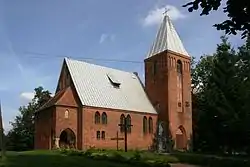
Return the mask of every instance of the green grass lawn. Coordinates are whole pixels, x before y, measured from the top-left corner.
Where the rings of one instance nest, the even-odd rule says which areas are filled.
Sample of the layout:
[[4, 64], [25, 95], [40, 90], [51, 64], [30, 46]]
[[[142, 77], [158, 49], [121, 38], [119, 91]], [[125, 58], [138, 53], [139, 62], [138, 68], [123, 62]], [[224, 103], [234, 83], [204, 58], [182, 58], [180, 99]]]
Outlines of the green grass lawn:
[[3, 161], [0, 162], [0, 166], [9, 167], [129, 167], [129, 165], [128, 164], [124, 164], [107, 161], [95, 160], [79, 156], [67, 156], [60, 154], [56, 152], [40, 151], [29, 151], [31, 152], [13, 153], [15, 152], [9, 153], [7, 153], [7, 158]]
[[[145, 167], [145, 164], [158, 162], [171, 163], [182, 163], [193, 164], [201, 166], [222, 167], [222, 166], [231, 167], [241, 167], [250, 166], [250, 160], [248, 159], [221, 157], [194, 154], [190, 153], [176, 153], [165, 155], [160, 155], [155, 153], [147, 152], [143, 152], [131, 151], [127, 152], [119, 151], [107, 150], [103, 151], [93, 150], [90, 152], [83, 152], [75, 150], [63, 150], [59, 151], [34, 151], [18, 152], [8, 152], [5, 161], [0, 160], [0, 166], [9, 167], [73, 167], [128, 167], [137, 166], [135, 167], [143, 166]], [[137, 164], [133, 162], [143, 162], [139, 164]], [[103, 155], [105, 155], [104, 157], [98, 157]], [[137, 158], [139, 153], [139, 159]], [[160, 167], [166, 167], [165, 165]]]

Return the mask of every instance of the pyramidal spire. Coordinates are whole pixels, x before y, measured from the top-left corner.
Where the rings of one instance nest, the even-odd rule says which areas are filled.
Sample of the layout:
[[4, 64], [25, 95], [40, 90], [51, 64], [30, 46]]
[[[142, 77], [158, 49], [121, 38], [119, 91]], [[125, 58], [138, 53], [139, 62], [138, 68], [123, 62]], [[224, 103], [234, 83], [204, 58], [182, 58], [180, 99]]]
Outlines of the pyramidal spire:
[[157, 54], [167, 50], [172, 51], [186, 56], [190, 56], [189, 55], [185, 49], [179, 36], [175, 29], [171, 20], [169, 16], [168, 16], [165, 11], [164, 16], [164, 17], [159, 29], [155, 40], [147, 56], [147, 58], [151, 57]]

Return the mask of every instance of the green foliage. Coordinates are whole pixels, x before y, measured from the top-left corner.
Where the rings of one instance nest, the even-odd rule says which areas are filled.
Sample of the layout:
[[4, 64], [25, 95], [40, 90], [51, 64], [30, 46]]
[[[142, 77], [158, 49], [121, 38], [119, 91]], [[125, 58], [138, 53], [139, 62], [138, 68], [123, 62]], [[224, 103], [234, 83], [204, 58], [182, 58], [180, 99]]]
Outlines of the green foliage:
[[192, 97], [193, 105], [192, 103], [193, 111], [193, 126], [194, 134], [193, 138], [194, 150], [210, 153], [226, 154], [232, 154], [236, 152], [241, 153], [247, 153], [249, 149], [250, 129], [249, 123], [250, 119], [250, 90], [250, 52], [249, 37], [245, 44], [236, 51], [231, 46], [226, 37], [222, 37], [222, 42], [217, 47], [216, 53], [211, 56], [205, 56], [200, 59], [193, 68], [192, 77], [193, 88]]
[[115, 152], [110, 156], [111, 160], [112, 160], [116, 162], [126, 162], [128, 159], [124, 156], [123, 156], [119, 153], [117, 152]]
[[168, 162], [173, 162], [177, 162], [177, 160], [170, 160], [172, 159], [168, 157], [155, 154], [146, 152], [135, 151], [125, 152], [110, 150], [104, 150], [106, 151], [101, 150], [97, 150], [91, 149], [92, 150], [87, 150], [84, 152], [73, 150], [67, 149], [65, 150], [60, 150], [60, 153], [67, 156], [82, 156], [88, 158], [90, 158], [96, 160], [101, 160], [110, 161], [123, 164], [128, 164], [132, 166], [151, 167], [167, 167], [169, 166]]
[[131, 160], [138, 161], [142, 159], [142, 157], [139, 151], [135, 151], [133, 155], [130, 159]]
[[28, 152], [17, 153], [16, 155], [9, 155], [6, 160], [5, 162], [0, 161], [0, 165], [7, 167], [58, 167], [56, 166], [65, 167], [70, 167], [68, 166], [77, 167], [96, 167], [94, 166], [103, 167], [129, 167], [132, 165], [128, 164], [124, 164], [110, 161], [102, 160], [98, 160], [90, 158], [87, 158], [83, 156], [64, 155], [63, 157], [58, 151], [49, 152], [51, 151], [44, 152], [38, 151], [34, 151], [33, 150], [32, 155], [30, 151]]
[[156, 153], [135, 151], [125, 152], [110, 150], [101, 151], [99, 150], [91, 150], [91, 154], [86, 154], [87, 150], [82, 154], [74, 154], [75, 150], [70, 151], [68, 148], [67, 153], [63, 152], [60, 152], [65, 155], [74, 157], [77, 156], [81, 156], [92, 159], [100, 161], [109, 161], [114, 162], [120, 164], [128, 164], [131, 166], [155, 167], [169, 167], [169, 163], [178, 163], [193, 164], [195, 165], [219, 167], [224, 166], [231, 167], [235, 166], [242, 167], [248, 166], [250, 165], [250, 161], [246, 159], [240, 158], [223, 157], [207, 155], [195, 154], [188, 153], [174, 152], [169, 155], [155, 154]]
[[240, 0], [242, 1], [234, 0], [227, 0], [227, 2], [223, 4], [223, 0], [189, 0], [192, 1], [182, 6], [185, 7], [189, 7], [187, 11], [191, 12], [200, 8], [202, 9], [200, 16], [201, 15], [208, 15], [211, 11], [212, 10], [218, 10], [221, 5], [225, 5], [225, 7], [223, 7], [223, 11], [228, 17], [229, 18], [221, 23], [217, 24], [213, 25], [219, 30], [223, 30], [228, 34], [237, 34], [237, 31], [241, 31], [243, 33], [241, 34], [243, 38], [247, 37], [247, 34], [250, 34], [250, 28], [249, 24], [250, 20], [250, 1], [248, 0]]
[[94, 151], [94, 149], [90, 148], [91, 149], [88, 149], [82, 154], [87, 157], [91, 157]]
[[12, 128], [7, 135], [7, 149], [10, 150], [20, 151], [29, 150], [34, 148], [34, 123], [35, 111], [36, 111], [51, 98], [51, 94], [49, 91], [45, 90], [41, 87], [37, 87], [39, 88], [35, 88], [35, 95], [31, 102], [29, 102], [27, 106], [21, 106], [19, 109], [19, 113], [15, 118], [13, 122], [11, 122]]
[[73, 149], [61, 149], [60, 152], [65, 155], [74, 156], [81, 156], [85, 154], [85, 152], [79, 150]]

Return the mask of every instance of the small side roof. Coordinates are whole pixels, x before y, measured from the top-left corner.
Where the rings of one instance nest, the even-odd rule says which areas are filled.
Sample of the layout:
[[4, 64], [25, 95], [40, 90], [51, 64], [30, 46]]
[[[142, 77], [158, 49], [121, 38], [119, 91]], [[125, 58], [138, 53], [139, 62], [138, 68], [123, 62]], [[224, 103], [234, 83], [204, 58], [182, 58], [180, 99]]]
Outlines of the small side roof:
[[157, 113], [148, 98], [140, 81], [139, 77], [133, 73], [123, 71], [106, 67], [88, 63], [81, 61], [65, 58], [65, 61], [80, 100], [81, 100], [82, 105], [115, 109], [147, 113], [157, 114]]

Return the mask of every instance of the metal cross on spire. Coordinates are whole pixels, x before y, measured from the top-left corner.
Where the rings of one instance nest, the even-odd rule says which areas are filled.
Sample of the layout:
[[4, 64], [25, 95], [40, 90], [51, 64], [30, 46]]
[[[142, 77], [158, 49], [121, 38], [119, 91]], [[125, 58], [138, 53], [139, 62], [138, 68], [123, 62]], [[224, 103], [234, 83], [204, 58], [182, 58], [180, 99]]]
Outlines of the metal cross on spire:
[[169, 8], [165, 8], [165, 11], [163, 13], [164, 16], [168, 16], [168, 12], [171, 10]]

